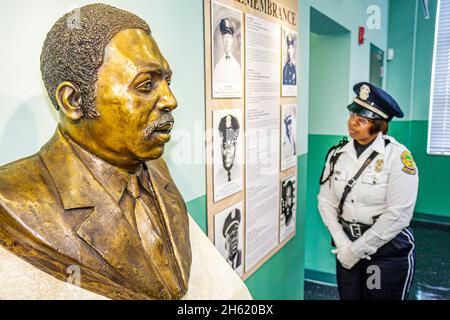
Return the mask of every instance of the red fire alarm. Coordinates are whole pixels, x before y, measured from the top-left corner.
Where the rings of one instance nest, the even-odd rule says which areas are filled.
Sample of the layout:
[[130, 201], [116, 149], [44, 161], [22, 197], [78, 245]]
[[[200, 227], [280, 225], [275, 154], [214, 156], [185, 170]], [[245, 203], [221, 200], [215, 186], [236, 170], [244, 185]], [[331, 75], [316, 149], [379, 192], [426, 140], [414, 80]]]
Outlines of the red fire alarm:
[[365, 28], [361, 26], [360, 28], [359, 26], [358, 42], [359, 46], [360, 45], [364, 44], [364, 40]]

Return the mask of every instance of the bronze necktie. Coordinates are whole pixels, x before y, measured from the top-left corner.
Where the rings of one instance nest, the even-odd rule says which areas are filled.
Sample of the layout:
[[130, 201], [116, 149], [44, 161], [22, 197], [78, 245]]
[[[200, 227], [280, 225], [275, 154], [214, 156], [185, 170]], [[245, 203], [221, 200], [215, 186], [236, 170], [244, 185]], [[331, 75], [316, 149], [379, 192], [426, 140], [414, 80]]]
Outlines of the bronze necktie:
[[134, 210], [136, 225], [138, 233], [141, 239], [141, 242], [144, 248], [149, 253], [153, 247], [159, 243], [161, 243], [161, 238], [156, 223], [153, 223], [151, 219], [147, 213], [148, 209], [147, 205], [144, 202], [140, 195], [139, 187], [138, 183], [138, 179], [136, 175], [131, 175], [130, 179], [127, 185], [127, 190], [131, 196], [135, 199], [135, 203]]
[[[127, 191], [134, 200], [134, 213], [137, 231], [141, 240], [141, 243], [144, 249], [151, 258], [157, 272], [168, 291], [162, 291], [162, 298], [166, 299], [170, 297], [169, 291], [172, 297], [181, 297], [182, 280], [174, 256], [170, 252], [174, 249], [170, 249], [171, 245], [167, 235], [163, 236], [164, 230], [159, 228], [164, 228], [164, 222], [157, 220], [163, 218], [159, 216], [159, 212], [155, 205], [151, 203], [152, 199], [148, 199], [147, 195], [143, 188], [139, 189], [139, 185], [143, 180], [138, 181], [138, 177], [132, 174], [127, 185]], [[148, 206], [144, 199], [149, 200]], [[171, 262], [168, 261], [169, 256], [173, 261]], [[149, 198], [154, 198], [151, 194]]]

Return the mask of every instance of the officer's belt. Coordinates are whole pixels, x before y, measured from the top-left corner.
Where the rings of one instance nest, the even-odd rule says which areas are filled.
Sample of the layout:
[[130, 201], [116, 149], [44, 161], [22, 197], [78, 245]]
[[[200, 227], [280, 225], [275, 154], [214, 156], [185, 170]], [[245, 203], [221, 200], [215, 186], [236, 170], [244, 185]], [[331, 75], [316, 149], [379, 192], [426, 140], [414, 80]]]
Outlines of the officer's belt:
[[340, 217], [339, 222], [343, 227], [343, 230], [348, 234], [349, 234], [355, 238], [358, 238], [362, 236], [366, 231], [372, 227], [373, 226], [365, 224], [357, 223], [352, 223], [348, 222], [341, 218]]

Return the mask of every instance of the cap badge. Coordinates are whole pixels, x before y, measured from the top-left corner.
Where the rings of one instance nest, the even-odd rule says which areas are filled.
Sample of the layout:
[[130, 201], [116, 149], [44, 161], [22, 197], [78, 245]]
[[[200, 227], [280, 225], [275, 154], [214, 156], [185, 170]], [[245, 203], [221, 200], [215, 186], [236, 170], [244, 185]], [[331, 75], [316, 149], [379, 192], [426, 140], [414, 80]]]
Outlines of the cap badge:
[[369, 97], [371, 91], [369, 87], [370, 86], [368, 86], [364, 84], [360, 88], [359, 94], [359, 98], [364, 101], [366, 101]]

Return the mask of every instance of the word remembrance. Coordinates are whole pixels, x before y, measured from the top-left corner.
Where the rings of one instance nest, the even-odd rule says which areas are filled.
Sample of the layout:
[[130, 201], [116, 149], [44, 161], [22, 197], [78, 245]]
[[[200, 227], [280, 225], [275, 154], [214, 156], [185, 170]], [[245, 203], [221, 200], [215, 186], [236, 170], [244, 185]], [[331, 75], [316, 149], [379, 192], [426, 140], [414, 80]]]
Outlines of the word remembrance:
[[270, 0], [235, 0], [235, 1], [271, 16], [276, 19], [287, 22], [291, 25], [296, 26], [297, 22], [297, 15], [295, 11], [285, 7]]

